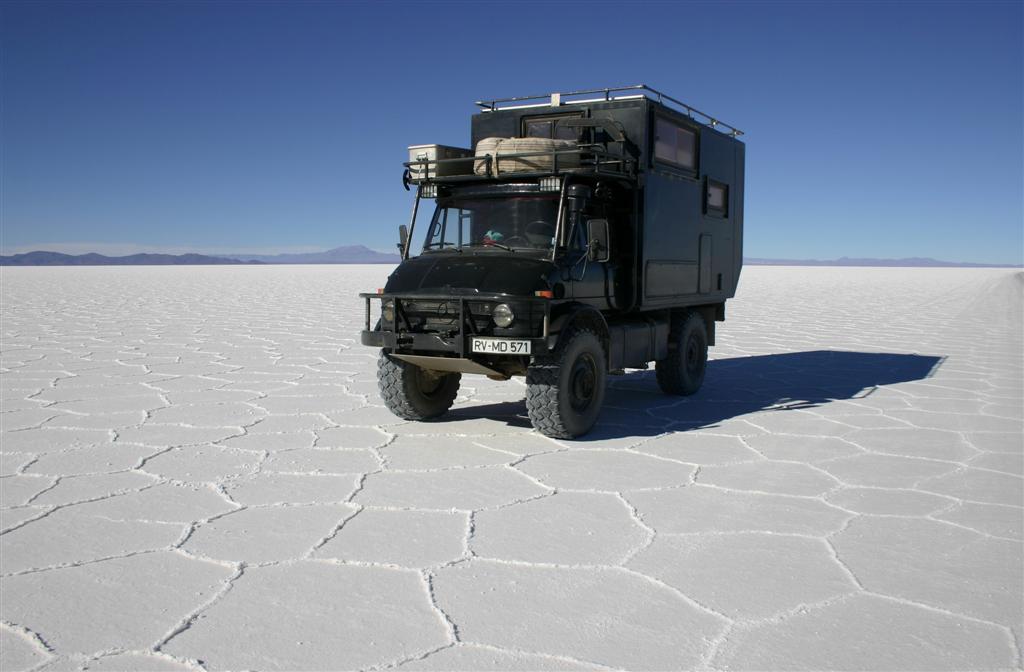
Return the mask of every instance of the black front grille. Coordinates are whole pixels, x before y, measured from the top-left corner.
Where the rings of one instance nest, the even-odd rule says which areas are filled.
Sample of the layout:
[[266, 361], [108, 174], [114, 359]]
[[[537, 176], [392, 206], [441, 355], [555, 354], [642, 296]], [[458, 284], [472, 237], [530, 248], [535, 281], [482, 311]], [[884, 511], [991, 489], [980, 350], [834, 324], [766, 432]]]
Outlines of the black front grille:
[[[491, 318], [493, 307], [501, 302], [466, 301], [465, 305], [466, 331], [483, 335], [514, 336], [537, 336], [541, 334], [544, 311], [542, 305], [531, 302], [518, 303], [511, 299], [508, 303], [517, 317], [509, 328], [497, 328]], [[423, 332], [455, 333], [459, 331], [459, 301], [410, 299], [400, 300], [400, 309], [412, 331]], [[403, 327], [407, 323], [399, 321]]]

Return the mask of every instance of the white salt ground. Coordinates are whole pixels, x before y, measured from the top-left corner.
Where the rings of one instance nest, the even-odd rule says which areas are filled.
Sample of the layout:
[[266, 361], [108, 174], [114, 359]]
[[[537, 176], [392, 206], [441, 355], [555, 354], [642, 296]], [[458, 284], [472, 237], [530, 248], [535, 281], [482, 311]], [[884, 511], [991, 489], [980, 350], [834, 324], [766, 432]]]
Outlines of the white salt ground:
[[354, 294], [383, 285], [389, 266], [251, 267], [3, 268], [0, 356], [0, 670], [358, 670], [833, 669], [840, 670], [1005, 669], [1021, 667], [1024, 503], [1022, 273], [1006, 270], [747, 267], [718, 334], [704, 389], [691, 399], [662, 397], [650, 371], [612, 378], [601, 423], [584, 441], [560, 442], [534, 434], [525, 418], [523, 384], [466, 376], [454, 412], [440, 423], [404, 423], [384, 410], [376, 393], [375, 352], [358, 345], [364, 305]]

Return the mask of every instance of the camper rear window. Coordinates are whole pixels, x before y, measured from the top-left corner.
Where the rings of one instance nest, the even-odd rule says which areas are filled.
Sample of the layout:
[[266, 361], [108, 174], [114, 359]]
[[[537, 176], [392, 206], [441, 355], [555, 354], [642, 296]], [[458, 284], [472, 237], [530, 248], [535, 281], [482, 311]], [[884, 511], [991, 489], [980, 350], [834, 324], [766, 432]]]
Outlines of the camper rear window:
[[708, 180], [707, 184], [705, 208], [708, 214], [720, 217], [727, 217], [728, 189], [727, 185], [710, 180]]
[[694, 132], [684, 128], [666, 119], [657, 116], [655, 126], [655, 140], [654, 155], [658, 160], [691, 170], [696, 170], [696, 137]]
[[557, 123], [559, 119], [570, 117], [579, 117], [580, 115], [574, 114], [572, 115], [560, 115], [557, 117], [553, 117], [529, 119], [524, 119], [524, 137], [537, 138], [559, 139], [576, 141], [578, 138], [578, 133], [576, 128], [566, 126]]

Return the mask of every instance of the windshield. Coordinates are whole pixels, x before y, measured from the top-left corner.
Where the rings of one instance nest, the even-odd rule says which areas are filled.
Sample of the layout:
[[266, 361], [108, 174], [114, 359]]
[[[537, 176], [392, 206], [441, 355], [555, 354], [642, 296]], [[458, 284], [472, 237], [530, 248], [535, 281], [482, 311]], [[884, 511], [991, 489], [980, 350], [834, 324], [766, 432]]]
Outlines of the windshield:
[[490, 198], [470, 198], [452, 197], [439, 199], [424, 246], [424, 250], [478, 246], [489, 246], [516, 249], [551, 250], [555, 233], [559, 197], [557, 193], [548, 195], [507, 196]]

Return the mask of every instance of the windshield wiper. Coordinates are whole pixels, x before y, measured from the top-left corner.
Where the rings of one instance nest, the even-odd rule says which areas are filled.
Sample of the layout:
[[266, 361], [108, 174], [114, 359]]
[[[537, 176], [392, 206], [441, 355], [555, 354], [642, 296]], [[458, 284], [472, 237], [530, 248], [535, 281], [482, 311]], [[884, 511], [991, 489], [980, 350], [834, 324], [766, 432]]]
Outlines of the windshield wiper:
[[515, 253], [516, 249], [501, 243], [492, 241], [488, 243], [480, 243], [465, 245], [462, 247], [470, 247], [474, 248], [479, 247], [497, 247], [501, 249]]

